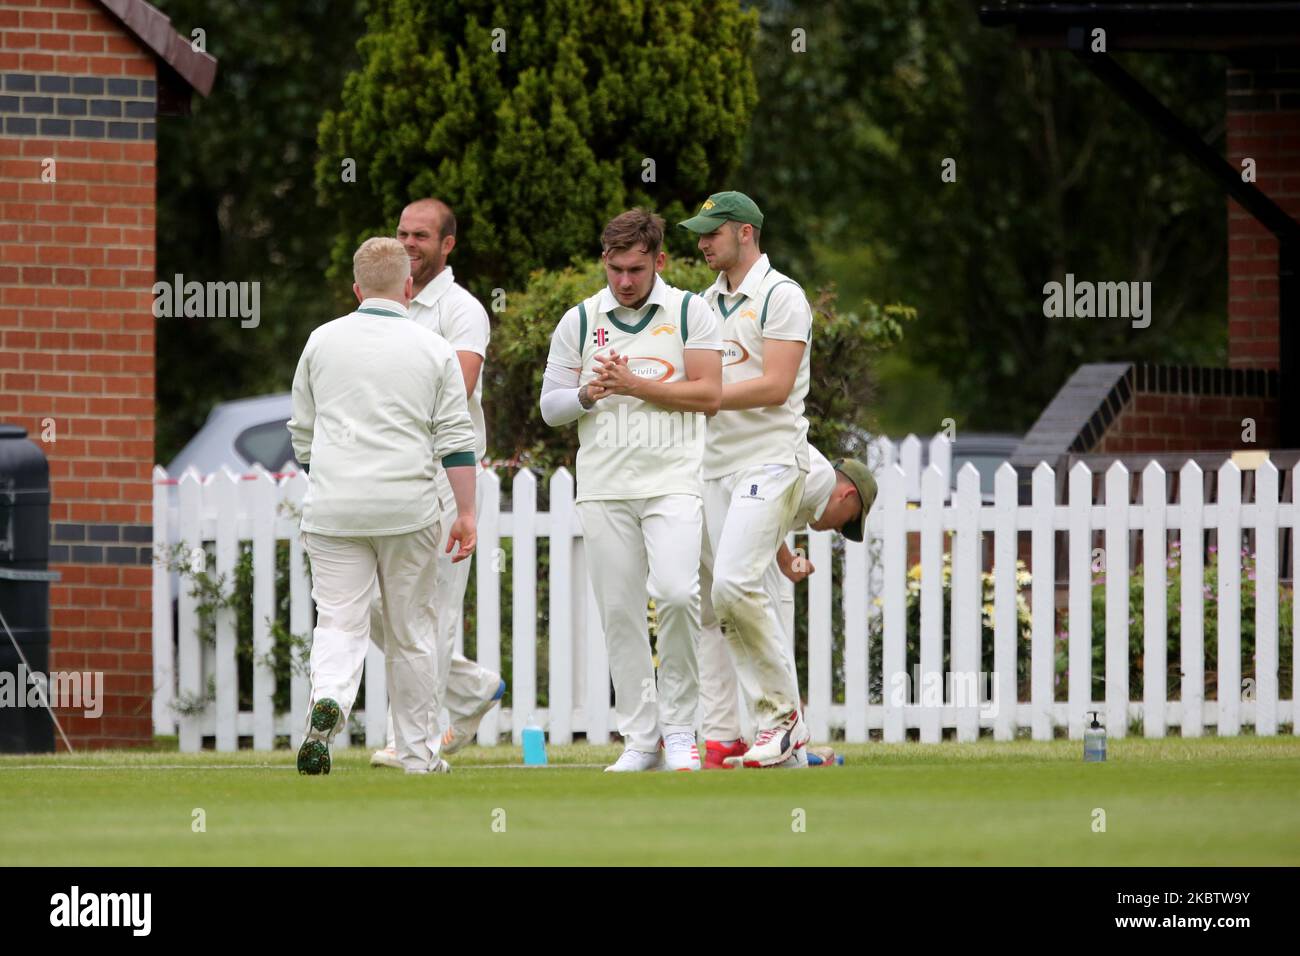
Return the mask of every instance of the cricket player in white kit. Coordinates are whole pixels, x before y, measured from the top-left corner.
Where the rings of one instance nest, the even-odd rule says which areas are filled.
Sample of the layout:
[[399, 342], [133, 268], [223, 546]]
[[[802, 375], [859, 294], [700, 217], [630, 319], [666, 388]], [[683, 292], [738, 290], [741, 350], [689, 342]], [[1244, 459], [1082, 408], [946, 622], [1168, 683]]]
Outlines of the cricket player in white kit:
[[809, 387], [812, 310], [800, 285], [774, 269], [758, 247], [763, 217], [755, 202], [742, 193], [730, 191], [710, 195], [697, 215], [679, 224], [700, 236], [698, 246], [719, 278], [704, 294], [721, 321], [725, 346], [722, 407], [709, 423], [703, 463], [706, 535], [704, 561], [713, 570], [712, 601], [747, 697], [754, 702], [757, 730], [755, 742], [744, 755], [745, 766], [765, 767], [782, 764], [808, 743], [809, 733], [801, 715], [798, 688], [781, 643], [777, 609], [762, 582], [794, 520], [809, 466], [804, 401]]
[[[609, 772], [654, 770], [663, 765], [672, 770], [700, 770], [695, 732], [698, 686], [695, 644], [700, 622], [699, 568], [703, 523], [700, 472], [705, 415], [717, 412], [721, 390], [721, 350], [715, 317], [699, 297], [668, 286], [658, 275], [667, 260], [662, 249], [663, 219], [638, 208], [612, 219], [601, 236], [608, 286], [564, 314], [553, 335], [540, 401], [544, 421], [553, 426], [579, 421], [579, 447], [576, 463], [576, 507], [587, 549], [587, 564], [607, 643], [618, 727], [626, 748]], [[647, 598], [654, 598], [658, 623], [659, 670], [656, 678], [647, 628]]]
[[[452, 209], [439, 199], [425, 198], [407, 205], [401, 215], [396, 234], [410, 258], [414, 294], [407, 313], [419, 324], [441, 336], [454, 350], [468, 398], [468, 409], [475, 436], [475, 473], [481, 472], [480, 462], [486, 453], [486, 433], [482, 402], [482, 370], [490, 337], [488, 313], [467, 289], [456, 283], [447, 259], [456, 244], [456, 221]], [[455, 649], [471, 567], [469, 562], [453, 562], [449, 554], [441, 551], [437, 592], [430, 595], [436, 622], [437, 671], [439, 686], [437, 704], [446, 707], [451, 721], [441, 737], [441, 754], [454, 754], [471, 741], [484, 715], [504, 696], [505, 683], [501, 675], [466, 658]], [[437, 482], [444, 534], [455, 518], [455, 500], [444, 470], [439, 467]], [[372, 595], [371, 638], [382, 648], [388, 633], [377, 583]], [[371, 766], [401, 767], [395, 751], [393, 726], [390, 712], [386, 747], [372, 754]]]
[[354, 291], [360, 303], [358, 310], [318, 327], [308, 339], [294, 377], [290, 431], [295, 456], [311, 476], [300, 525], [310, 558], [317, 617], [310, 660], [311, 702], [307, 734], [297, 756], [298, 770], [309, 775], [330, 772], [329, 743], [348, 717], [359, 687], [369, 638], [371, 592], [377, 574], [390, 633], [385, 644], [387, 681], [394, 719], [397, 755], [408, 774], [440, 770], [433, 703], [437, 693], [433, 614], [428, 597], [437, 587], [443, 514], [437, 495], [436, 470], [441, 462], [457, 504], [457, 516], [444, 539], [458, 562], [469, 558], [475, 544], [474, 433], [454, 352], [442, 338], [408, 319], [407, 308], [413, 289], [409, 258], [397, 239], [367, 239], [354, 256]]
[[[805, 529], [838, 531], [851, 541], [863, 540], [865, 520], [876, 497], [877, 485], [866, 465], [850, 458], [832, 463], [813, 446], [808, 447], [809, 470], [790, 531]], [[749, 746], [741, 739], [737, 671], [722, 635], [709, 600], [703, 601], [701, 638], [699, 651], [701, 724], [706, 741], [704, 769], [727, 769], [727, 759], [742, 759]], [[774, 606], [779, 602], [779, 576], [783, 575], [793, 582], [801, 581], [816, 569], [806, 557], [793, 555], [783, 540], [776, 557], [764, 575], [763, 586]], [[807, 763], [800, 751], [781, 766], [803, 766]], [[794, 661], [786, 653], [784, 662], [798, 684]], [[783, 650], [791, 643], [787, 634]], [[702, 569], [702, 580], [708, 569]]]

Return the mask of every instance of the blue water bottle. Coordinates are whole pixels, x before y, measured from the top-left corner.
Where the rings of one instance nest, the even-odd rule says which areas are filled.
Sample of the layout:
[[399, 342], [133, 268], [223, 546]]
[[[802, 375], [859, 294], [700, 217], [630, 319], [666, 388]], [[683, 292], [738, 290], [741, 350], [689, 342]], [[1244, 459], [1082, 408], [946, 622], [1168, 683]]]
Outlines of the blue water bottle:
[[530, 715], [526, 724], [522, 731], [523, 761], [525, 766], [543, 766], [547, 764], [547, 758], [545, 744], [545, 733], [536, 723], [535, 715]]
[[1091, 725], [1085, 730], [1084, 739], [1084, 762], [1104, 762], [1106, 758], [1106, 733], [1104, 728], [1098, 723], [1096, 711], [1089, 711], [1093, 718]]

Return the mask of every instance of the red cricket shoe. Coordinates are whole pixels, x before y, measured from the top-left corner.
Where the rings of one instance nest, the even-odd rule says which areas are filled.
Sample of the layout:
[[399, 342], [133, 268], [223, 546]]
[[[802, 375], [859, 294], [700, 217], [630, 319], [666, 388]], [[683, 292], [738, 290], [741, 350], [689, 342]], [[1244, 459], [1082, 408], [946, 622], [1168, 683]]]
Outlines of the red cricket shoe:
[[728, 757], [742, 757], [748, 751], [748, 744], [742, 740], [737, 740], [733, 745], [728, 746], [718, 741], [707, 740], [705, 760], [703, 770], [728, 770], [733, 768], [727, 766], [724, 762]]

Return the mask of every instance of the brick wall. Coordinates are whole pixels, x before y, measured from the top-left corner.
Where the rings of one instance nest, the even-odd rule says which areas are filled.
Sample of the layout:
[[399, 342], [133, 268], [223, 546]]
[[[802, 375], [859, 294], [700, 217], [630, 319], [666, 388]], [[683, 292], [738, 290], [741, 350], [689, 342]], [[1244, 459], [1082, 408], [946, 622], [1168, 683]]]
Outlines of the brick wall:
[[[1113, 454], [1241, 449], [1267, 449], [1278, 445], [1277, 378], [1257, 370], [1200, 369], [1139, 365], [1134, 368], [1132, 395], [1094, 447], [1082, 451]], [[1245, 419], [1253, 419], [1255, 426], [1253, 443], [1243, 439]]]
[[[136, 745], [151, 739], [152, 668], [149, 552], [154, 409], [154, 321], [151, 311], [155, 239], [155, 144], [156, 60], [92, 0], [0, 0], [0, 119], [0, 419], [25, 427], [49, 457], [52, 487], [51, 566], [62, 572], [62, 581], [51, 588], [52, 669], [105, 671], [106, 705], [98, 721], [65, 712], [58, 716], [76, 747]], [[53, 160], [54, 182], [42, 181], [48, 159]]]
[[[1256, 185], [1292, 217], [1300, 219], [1300, 55], [1234, 60], [1228, 71], [1227, 159], [1239, 170], [1244, 158], [1256, 160]], [[1232, 367], [1279, 368], [1277, 239], [1231, 199], [1228, 203], [1229, 269], [1229, 363]]]

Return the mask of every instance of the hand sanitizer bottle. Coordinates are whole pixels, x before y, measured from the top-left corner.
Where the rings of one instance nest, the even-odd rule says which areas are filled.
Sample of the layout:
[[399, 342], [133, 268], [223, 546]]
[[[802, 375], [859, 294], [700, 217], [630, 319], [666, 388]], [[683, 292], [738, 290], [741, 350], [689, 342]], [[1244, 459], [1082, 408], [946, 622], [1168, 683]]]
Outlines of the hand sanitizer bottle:
[[535, 715], [530, 715], [522, 733], [523, 763], [528, 766], [542, 766], [547, 764], [547, 760], [544, 731], [538, 726]]
[[1084, 739], [1084, 762], [1104, 762], [1106, 758], [1106, 733], [1104, 728], [1098, 723], [1096, 711], [1090, 711], [1092, 718], [1091, 725], [1085, 730]]

